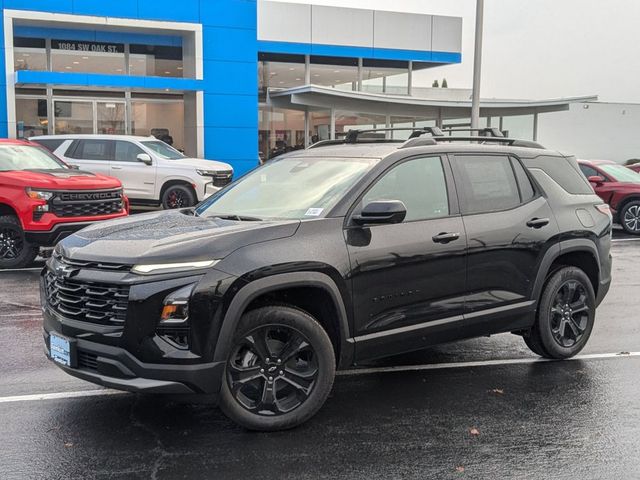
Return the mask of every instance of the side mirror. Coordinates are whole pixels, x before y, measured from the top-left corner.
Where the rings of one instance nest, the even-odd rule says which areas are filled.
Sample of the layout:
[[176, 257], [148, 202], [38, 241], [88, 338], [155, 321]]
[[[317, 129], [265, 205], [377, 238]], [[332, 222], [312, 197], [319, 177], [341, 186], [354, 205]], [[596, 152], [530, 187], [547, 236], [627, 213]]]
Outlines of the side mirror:
[[592, 176], [588, 177], [588, 181], [597, 185], [600, 185], [604, 183], [605, 181], [605, 179], [601, 176], [595, 175], [597, 176]]
[[353, 221], [358, 225], [379, 224], [395, 224], [400, 223], [406, 218], [406, 207], [403, 202], [396, 200], [383, 200], [381, 201], [375, 201], [371, 202], [364, 207], [360, 214], [353, 217]]
[[136, 156], [137, 161], [141, 162], [147, 165], [152, 165], [152, 159], [150, 155], [146, 153], [141, 153]]
[[74, 170], [78, 170], [80, 169], [78, 165], [72, 165], [70, 164], [68, 165], [70, 169]]

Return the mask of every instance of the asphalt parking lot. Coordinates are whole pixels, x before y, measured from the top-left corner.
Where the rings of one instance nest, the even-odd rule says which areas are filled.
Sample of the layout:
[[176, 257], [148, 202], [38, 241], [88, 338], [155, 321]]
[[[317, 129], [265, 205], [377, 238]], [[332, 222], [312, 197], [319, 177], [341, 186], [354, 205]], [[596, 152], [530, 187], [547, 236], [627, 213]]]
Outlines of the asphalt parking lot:
[[598, 311], [597, 323], [589, 344], [578, 359], [561, 362], [543, 362], [531, 353], [519, 337], [507, 334], [450, 344], [395, 358], [338, 376], [329, 402], [313, 420], [296, 430], [271, 434], [250, 433], [231, 423], [216, 409], [207, 405], [178, 402], [169, 397], [145, 396], [109, 391], [67, 376], [44, 358], [37, 283], [41, 263], [27, 270], [0, 272], [0, 479], [125, 478], [409, 478], [628, 479], [640, 477], [640, 331], [638, 319], [640, 276], [640, 240], [614, 233], [614, 281], [610, 293]]

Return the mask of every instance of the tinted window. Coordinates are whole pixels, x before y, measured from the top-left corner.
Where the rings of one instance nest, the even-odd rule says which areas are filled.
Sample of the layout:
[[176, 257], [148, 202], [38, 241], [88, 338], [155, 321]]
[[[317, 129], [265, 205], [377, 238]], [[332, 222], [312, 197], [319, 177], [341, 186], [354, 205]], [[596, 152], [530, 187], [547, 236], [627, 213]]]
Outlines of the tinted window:
[[458, 156], [456, 160], [462, 189], [466, 198], [464, 212], [468, 214], [503, 210], [513, 208], [520, 204], [520, 197], [515, 176], [508, 157], [498, 156]]
[[421, 220], [445, 216], [449, 215], [447, 188], [442, 163], [440, 157], [428, 157], [409, 160], [394, 167], [383, 176], [366, 194], [363, 199], [363, 206], [373, 201], [382, 200], [399, 200], [403, 202], [407, 209], [406, 221]]
[[115, 161], [136, 161], [137, 154], [145, 153], [141, 148], [134, 144], [130, 142], [126, 141], [115, 141]]
[[533, 199], [535, 195], [535, 191], [532, 184], [530, 179], [526, 173], [524, 168], [518, 160], [511, 158], [512, 164], [516, 177], [520, 191], [520, 194], [522, 203], [525, 203]]
[[589, 183], [581, 172], [574, 157], [546, 156], [539, 156], [539, 157], [528, 159], [523, 159], [524, 165], [528, 168], [538, 168], [542, 170], [549, 176], [567, 192], [571, 194], [586, 194], [593, 195], [593, 190]]
[[33, 141], [41, 145], [46, 148], [50, 151], [52, 152], [56, 150], [65, 140], [63, 139], [34, 139]]
[[109, 140], [80, 140], [73, 154], [73, 158], [91, 160], [110, 160], [112, 155], [111, 152], [111, 148], [113, 141]]
[[580, 169], [585, 176], [587, 178], [591, 176], [601, 176], [598, 171], [591, 167], [583, 164], [579, 164]]

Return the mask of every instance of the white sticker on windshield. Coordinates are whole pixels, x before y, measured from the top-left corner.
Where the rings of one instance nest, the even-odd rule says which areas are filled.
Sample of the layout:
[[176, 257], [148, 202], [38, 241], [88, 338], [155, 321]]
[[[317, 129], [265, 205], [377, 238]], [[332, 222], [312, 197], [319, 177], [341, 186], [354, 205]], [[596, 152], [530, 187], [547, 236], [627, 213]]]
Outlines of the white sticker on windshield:
[[318, 216], [322, 214], [323, 208], [309, 208], [305, 214], [305, 216]]

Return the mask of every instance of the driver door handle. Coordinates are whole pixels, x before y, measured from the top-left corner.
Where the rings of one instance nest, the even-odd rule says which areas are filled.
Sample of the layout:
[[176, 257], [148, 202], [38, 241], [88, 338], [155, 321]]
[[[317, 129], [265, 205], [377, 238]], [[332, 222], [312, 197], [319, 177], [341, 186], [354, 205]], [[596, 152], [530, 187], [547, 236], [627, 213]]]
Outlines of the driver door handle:
[[432, 237], [433, 242], [445, 244], [456, 240], [460, 238], [460, 234], [456, 232], [443, 232]]
[[533, 218], [526, 223], [527, 226], [531, 228], [538, 229], [543, 227], [549, 224], [550, 222], [549, 218]]
[[111, 168], [114, 170], [122, 170], [123, 168], [119, 166], [112, 166]]

